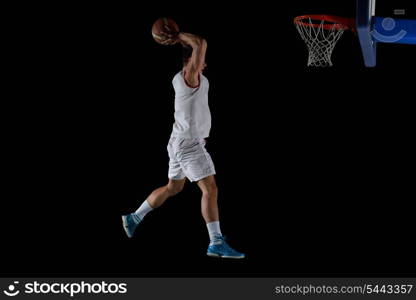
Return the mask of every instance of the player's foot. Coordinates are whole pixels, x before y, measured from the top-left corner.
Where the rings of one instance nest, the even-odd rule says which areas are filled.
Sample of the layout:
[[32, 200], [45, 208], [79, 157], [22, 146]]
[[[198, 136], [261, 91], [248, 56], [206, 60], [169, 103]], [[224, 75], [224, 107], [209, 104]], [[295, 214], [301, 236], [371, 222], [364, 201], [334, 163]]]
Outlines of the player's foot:
[[122, 216], [123, 227], [125, 230], [128, 237], [131, 238], [133, 235], [137, 227], [140, 223], [143, 220], [136, 215], [132, 213], [132, 214]]
[[207, 252], [207, 255], [213, 257], [229, 258], [240, 259], [245, 257], [245, 255], [231, 248], [226, 242], [224, 237], [219, 237], [220, 243], [216, 244], [209, 245]]

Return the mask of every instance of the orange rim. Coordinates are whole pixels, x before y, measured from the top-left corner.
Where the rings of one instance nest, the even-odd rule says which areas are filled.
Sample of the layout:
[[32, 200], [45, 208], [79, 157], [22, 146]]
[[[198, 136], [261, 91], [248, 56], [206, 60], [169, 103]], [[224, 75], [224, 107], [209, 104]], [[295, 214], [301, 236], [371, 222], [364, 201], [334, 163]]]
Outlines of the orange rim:
[[[321, 27], [326, 30], [336, 29], [337, 30], [351, 30], [355, 31], [355, 19], [341, 17], [329, 15], [303, 15], [295, 18], [294, 23], [298, 25], [303, 26], [319, 28]], [[310, 20], [321, 21], [321, 23], [317, 24], [310, 22]], [[323, 23], [322, 25], [322, 21], [324, 21]]]

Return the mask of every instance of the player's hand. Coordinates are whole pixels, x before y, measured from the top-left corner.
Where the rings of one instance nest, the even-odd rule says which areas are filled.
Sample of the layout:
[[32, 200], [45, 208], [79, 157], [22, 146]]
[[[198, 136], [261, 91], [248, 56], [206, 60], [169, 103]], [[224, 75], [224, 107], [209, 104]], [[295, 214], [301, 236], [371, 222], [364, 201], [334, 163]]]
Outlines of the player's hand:
[[162, 45], [173, 45], [177, 43], [179, 41], [172, 39], [166, 39], [160, 42]]
[[169, 27], [165, 25], [165, 32], [161, 32], [161, 35], [165, 37], [165, 40], [160, 44], [167, 45], [173, 45], [179, 42], [179, 37], [178, 39], [179, 33], [172, 31]]

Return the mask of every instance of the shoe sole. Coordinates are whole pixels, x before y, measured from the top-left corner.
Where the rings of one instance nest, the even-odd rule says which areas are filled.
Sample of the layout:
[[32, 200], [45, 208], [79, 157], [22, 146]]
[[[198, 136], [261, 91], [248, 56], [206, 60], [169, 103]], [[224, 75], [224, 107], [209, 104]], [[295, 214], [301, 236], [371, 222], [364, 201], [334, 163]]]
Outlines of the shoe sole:
[[123, 229], [124, 229], [126, 233], [129, 238], [132, 238], [132, 235], [129, 234], [127, 223], [127, 216], [122, 216]]
[[211, 257], [222, 258], [238, 259], [242, 259], [246, 257], [244, 256], [237, 256], [239, 257], [233, 256], [225, 256], [227, 255], [222, 256], [218, 254], [211, 253], [207, 253], [207, 256]]

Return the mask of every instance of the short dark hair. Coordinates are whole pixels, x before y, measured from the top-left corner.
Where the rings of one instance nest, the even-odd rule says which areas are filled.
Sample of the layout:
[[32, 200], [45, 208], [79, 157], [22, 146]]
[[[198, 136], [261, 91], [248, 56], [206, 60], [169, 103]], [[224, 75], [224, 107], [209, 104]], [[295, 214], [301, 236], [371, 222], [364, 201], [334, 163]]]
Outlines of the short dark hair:
[[186, 65], [190, 58], [191, 58], [193, 49], [191, 48], [193, 47], [187, 46], [183, 46], [182, 56], [183, 64], [184, 65]]

